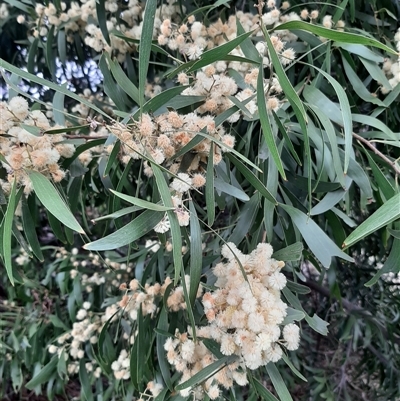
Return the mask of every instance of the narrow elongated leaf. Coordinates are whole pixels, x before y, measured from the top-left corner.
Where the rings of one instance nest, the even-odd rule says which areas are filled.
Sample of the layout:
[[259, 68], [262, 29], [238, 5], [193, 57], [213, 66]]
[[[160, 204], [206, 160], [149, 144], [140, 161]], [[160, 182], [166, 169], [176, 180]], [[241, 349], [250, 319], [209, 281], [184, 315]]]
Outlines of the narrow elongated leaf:
[[345, 145], [344, 172], [344, 174], [347, 174], [350, 159], [350, 155], [352, 148], [352, 118], [350, 106], [348, 98], [342, 86], [330, 75], [318, 67], [307, 64], [309, 66], [315, 69], [327, 79], [334, 89], [336, 93], [339, 100], [341, 113], [343, 122]]
[[234, 156], [228, 152], [227, 156], [241, 173], [257, 191], [259, 191], [262, 196], [270, 202], [276, 205], [277, 203], [276, 199], [262, 182], [258, 178], [254, 173], [239, 160]]
[[214, 176], [214, 165], [213, 161], [214, 147], [214, 143], [211, 143], [210, 147], [210, 151], [207, 164], [206, 181], [205, 196], [206, 194], [207, 218], [208, 224], [210, 227], [213, 225], [215, 218], [215, 199]]
[[389, 255], [381, 269], [373, 276], [374, 277], [365, 284], [366, 287], [370, 287], [376, 283], [382, 275], [391, 272], [397, 275], [400, 271], [400, 239], [396, 238], [393, 242], [391, 250]]
[[29, 15], [32, 11], [33, 13], [32, 7], [29, 6], [18, 0], [5, 0], [5, 2], [9, 4], [13, 7], [15, 7], [23, 11]]
[[[329, 117], [324, 114], [318, 107], [314, 105], [310, 102], [309, 106], [312, 111], [316, 114], [324, 129], [327, 135], [330, 145], [333, 162], [334, 166], [338, 179], [341, 184], [344, 189], [345, 187], [345, 178], [341, 161], [339, 153], [337, 139], [335, 129]], [[312, 86], [307, 87], [308, 90], [303, 92], [305, 99], [307, 100], [309, 96], [316, 88]]]
[[272, 393], [259, 382], [256, 378], [252, 378], [251, 383], [253, 384], [256, 391], [263, 400], [268, 401], [279, 401]]
[[[189, 68], [188, 73], [195, 71], [203, 67], [225, 58], [228, 54], [230, 52], [238, 46], [251, 35], [252, 35], [253, 31], [250, 31], [245, 33], [238, 36], [232, 40], [228, 42], [209, 50], [205, 52], [201, 55], [199, 60], [197, 61]], [[255, 61], [252, 60], [246, 60], [251, 63]]]
[[395, 195], [396, 191], [393, 185], [392, 184], [378, 166], [373, 159], [369, 152], [364, 149], [366, 155], [367, 155], [371, 168], [372, 171], [374, 175], [379, 188], [382, 192], [386, 199], [389, 199]]
[[325, 38], [330, 39], [334, 41], [352, 44], [359, 44], [379, 48], [390, 54], [397, 54], [395, 50], [376, 40], [369, 37], [351, 33], [338, 31], [336, 30], [325, 28], [321, 26], [301, 21], [290, 21], [279, 25], [273, 29], [273, 31], [288, 30], [304, 30]]
[[268, 374], [277, 393], [281, 401], [293, 401], [293, 400], [281, 375], [275, 364], [271, 362], [270, 362], [266, 365], [266, 369]]
[[99, 24], [100, 29], [104, 38], [109, 46], [111, 46], [111, 43], [107, 26], [107, 19], [105, 7], [105, 0], [97, 0], [96, 2], [96, 6], [97, 20]]
[[292, 244], [273, 253], [272, 257], [277, 260], [286, 261], [296, 261], [300, 259], [302, 255], [302, 252], [304, 248], [302, 242], [297, 242], [293, 244]]
[[[157, 332], [156, 337], [156, 347], [158, 364], [160, 368], [161, 374], [165, 383], [170, 391], [172, 391], [173, 387], [171, 379], [170, 366], [166, 358], [166, 353], [164, 347], [165, 337]], [[159, 316], [157, 327], [160, 330], [166, 331], [168, 328], [168, 318], [167, 313], [165, 308], [162, 309]], [[169, 335], [171, 334], [167, 332]]]
[[38, 172], [30, 171], [29, 173], [29, 177], [32, 183], [35, 193], [45, 208], [57, 219], [66, 226], [84, 235], [84, 231], [54, 187], [51, 183], [45, 176]]
[[145, 346], [144, 329], [145, 331], [143, 313], [140, 305], [138, 312], [137, 321], [137, 334], [135, 339], [134, 346], [131, 352], [130, 362], [130, 366], [131, 380], [135, 387], [140, 391], [141, 383], [143, 380], [143, 373], [145, 361]]
[[4, 263], [8, 277], [12, 285], [14, 286], [14, 282], [12, 260], [12, 247], [11, 249], [12, 241], [12, 228], [14, 216], [16, 205], [16, 181], [14, 180], [11, 190], [2, 226], [2, 237], [3, 241], [2, 245], [3, 257]]
[[294, 111], [301, 128], [304, 139], [305, 164], [307, 165], [308, 189], [308, 196], [310, 200], [312, 196], [311, 178], [312, 168], [309, 138], [307, 123], [307, 115], [303, 104], [288, 78], [282, 66], [271, 40], [270, 36], [263, 23], [261, 26], [268, 48], [270, 57], [277, 75], [278, 79], [283, 91], [285, 94]]
[[[148, 100], [142, 107], [143, 113], [154, 112], [164, 105], [172, 98], [179, 94], [189, 86], [176, 86], [165, 90], [154, 97]], [[136, 119], [138, 119], [140, 115], [140, 109], [132, 116]]]
[[145, 5], [145, 9], [144, 13], [145, 17], [143, 23], [140, 41], [139, 54], [139, 98], [140, 110], [143, 110], [145, 88], [148, 68], [149, 64], [151, 49], [153, 35], [153, 31], [155, 16], [157, 5], [157, 0], [147, 0]]
[[208, 378], [216, 373], [229, 363], [235, 360], [237, 356], [224, 356], [224, 357], [212, 363], [204, 368], [193, 376], [188, 380], [176, 386], [174, 389], [178, 391], [187, 388], [195, 386], [204, 381]]
[[400, 192], [386, 202], [359, 226], [344, 240], [343, 247], [347, 248], [352, 245], [388, 224], [400, 218]]
[[130, 207], [124, 208], [117, 211], [108, 215], [102, 216], [98, 218], [91, 220], [95, 223], [99, 221], [110, 219], [112, 219], [114, 220], [127, 214], [129, 214], [143, 209], [142, 207], [132, 206]]
[[160, 222], [163, 217], [165, 212], [154, 211], [152, 210], [147, 210], [141, 214], [129, 223], [111, 234], [98, 240], [89, 243], [84, 245], [84, 249], [91, 250], [109, 250], [118, 248], [129, 244], [134, 241], [136, 241], [156, 226]]
[[356, 72], [352, 69], [350, 65], [344, 56], [342, 56], [342, 60], [345, 71], [348, 78], [354, 90], [360, 98], [370, 103], [376, 104], [385, 108], [385, 104], [379, 99], [370, 93], [370, 91], [366, 88], [364, 84], [358, 76]]
[[298, 370], [293, 364], [290, 360], [288, 356], [284, 353], [283, 352], [282, 358], [286, 364], [287, 364], [294, 374], [302, 380], [306, 382], [307, 382], [307, 380]]
[[[240, 45], [240, 47], [243, 53], [247, 58], [255, 61], [259, 63], [261, 62], [261, 58], [260, 55], [255, 46], [250, 38], [246, 38]], [[236, 17], [237, 35], [240, 35], [245, 33], [243, 26], [242, 26], [238, 17]]]
[[352, 114], [352, 120], [361, 124], [370, 126], [375, 128], [383, 132], [387, 138], [399, 142], [399, 137], [385, 124], [381, 121], [376, 118], [367, 115], [359, 114]]
[[[58, 125], [63, 126], [65, 125], [64, 104], [64, 100], [65, 94], [62, 92], [56, 91], [53, 98], [53, 116], [54, 120]], [[65, 89], [66, 89], [66, 83], [61, 86]]]
[[103, 81], [104, 91], [109, 98], [114, 102], [118, 109], [123, 111], [126, 110], [126, 106], [128, 103], [128, 99], [120, 86], [116, 85], [111, 73], [110, 72], [109, 67], [107, 63], [105, 54], [104, 52], [100, 59], [99, 63], [99, 67], [103, 76]]
[[304, 319], [305, 317], [305, 313], [301, 311], [288, 307], [287, 310], [287, 314], [282, 323], [282, 325], [286, 325], [294, 322], [295, 321], [300, 321]]
[[392, 87], [386, 76], [379, 65], [377, 63], [367, 59], [360, 57], [360, 60], [363, 64], [372, 78], [379, 83], [384, 87], [389, 90], [393, 89], [392, 88]]
[[202, 270], [202, 245], [201, 230], [198, 217], [194, 205], [192, 201], [189, 202], [190, 218], [190, 280], [189, 295], [190, 303], [193, 308], [200, 281]]
[[329, 210], [331, 210], [333, 206], [334, 206], [345, 196], [346, 192], [346, 191], [342, 190], [338, 190], [338, 191], [331, 192], [325, 195], [325, 197], [316, 205], [312, 208], [310, 213], [311, 215], [312, 216], [324, 213]]
[[81, 359], [79, 365], [79, 379], [81, 387], [81, 391], [82, 399], [88, 401], [93, 401], [94, 399], [89, 378], [86, 369], [85, 363], [85, 359]]
[[44, 259], [40, 244], [38, 240], [33, 219], [26, 199], [23, 196], [22, 201], [22, 220], [25, 234], [28, 242], [33, 252], [38, 259], [39, 259], [42, 263]]
[[308, 216], [299, 210], [291, 206], [283, 204], [279, 204], [290, 216], [293, 222], [300, 232], [310, 249], [325, 268], [329, 267], [331, 263], [331, 258], [334, 256], [338, 256], [345, 260], [353, 262], [354, 260], [340, 249], [317, 224]]
[[238, 188], [232, 185], [227, 183], [221, 179], [217, 177], [214, 181], [214, 185], [217, 191], [220, 191], [225, 193], [231, 196], [246, 202], [250, 200], [249, 196], [241, 189]]
[[56, 65], [55, 60], [56, 58], [54, 54], [53, 45], [54, 39], [55, 25], [51, 25], [49, 31], [47, 35], [47, 40], [45, 44], [45, 54], [46, 62], [50, 72], [51, 72], [53, 79], [53, 81], [57, 82], [56, 73]]
[[335, 46], [339, 47], [349, 52], [350, 53], [356, 54], [364, 58], [365, 59], [372, 61], [376, 63], [381, 63], [384, 61], [384, 57], [372, 51], [363, 45], [357, 44], [343, 43], [339, 42], [335, 42], [334, 45]]
[[66, 65], [67, 55], [66, 42], [65, 29], [59, 29], [57, 33], [57, 48], [59, 57], [64, 66]]
[[262, 131], [267, 145], [272, 157], [276, 164], [278, 170], [282, 177], [286, 180], [286, 177], [282, 161], [277, 147], [275, 138], [273, 134], [269, 117], [268, 112], [266, 108], [266, 102], [264, 90], [264, 79], [263, 68], [261, 64], [260, 68], [257, 81], [257, 99], [258, 109]]
[[142, 208], [157, 211], [161, 211], [174, 210], [174, 208], [172, 207], [168, 207], [150, 202], [134, 197], [127, 195], [121, 193], [111, 189], [110, 192], [111, 192], [118, 197], [126, 201]]
[[274, 118], [279, 130], [283, 136], [285, 140], [285, 144], [288, 148], [293, 157], [300, 166], [302, 165], [302, 162], [299, 157], [293, 145], [285, 128], [280, 119], [274, 111], [272, 111]]
[[258, 206], [260, 201], [260, 197], [258, 193], [255, 193], [247, 204], [245, 204], [240, 213], [238, 221], [231, 235], [227, 241], [235, 244], [239, 244], [243, 239], [252, 227], [258, 211]]
[[[372, 199], [373, 195], [370, 179], [364, 170], [356, 160], [352, 158], [350, 158], [348, 173], [348, 175], [360, 188], [368, 199]], [[344, 159], [344, 152], [339, 148], [339, 154], [342, 160]]]
[[[173, 252], [174, 274], [174, 279], [176, 285], [179, 280], [183, 264], [182, 261], [182, 237], [180, 228], [177, 216], [174, 210], [168, 210], [167, 213], [171, 228], [170, 228], [172, 239]], [[163, 202], [166, 207], [174, 208], [172, 199], [171, 194], [164, 176], [160, 168], [156, 163], [152, 162], [152, 166], [157, 185], [161, 198]]]
[[116, 60], [112, 60], [108, 53], [105, 53], [106, 59], [107, 57], [109, 67], [114, 78], [119, 85], [125, 92], [129, 96], [135, 101], [135, 103], [139, 105], [140, 102], [139, 91], [138, 89], [126, 75], [122, 69], [120, 65]]
[[[38, 48], [39, 42], [39, 38], [35, 38], [32, 43], [29, 50], [28, 58], [27, 63], [27, 67], [28, 73], [33, 74], [35, 73], [35, 64], [36, 66], [35, 60], [38, 54], [37, 50]], [[1, 61], [0, 59], [0, 65], [1, 63], [2, 59]]]
[[54, 355], [48, 364], [43, 367], [26, 385], [27, 390], [31, 390], [33, 389], [37, 386], [42, 384], [48, 382], [52, 376], [57, 372], [56, 368], [58, 360], [58, 356]]

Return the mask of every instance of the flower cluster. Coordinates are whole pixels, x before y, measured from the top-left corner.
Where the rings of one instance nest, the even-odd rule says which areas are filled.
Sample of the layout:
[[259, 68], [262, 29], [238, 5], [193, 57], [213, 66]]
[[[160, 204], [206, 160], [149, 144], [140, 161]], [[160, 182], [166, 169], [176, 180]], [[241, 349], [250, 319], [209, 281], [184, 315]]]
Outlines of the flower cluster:
[[29, 178], [28, 171], [38, 171], [57, 182], [61, 181], [65, 177], [65, 172], [60, 168], [59, 163], [60, 157], [69, 158], [75, 153], [75, 145], [66, 143], [63, 135], [59, 134], [51, 135], [43, 134], [44, 131], [53, 128], [61, 128], [56, 126], [52, 127], [48, 119], [45, 114], [38, 110], [30, 111], [28, 103], [24, 98], [17, 96], [11, 99], [8, 103], [4, 102], [0, 102], [0, 153], [4, 156], [5, 160], [1, 165], [8, 171], [7, 181], [1, 180], [1, 185], [6, 192], [9, 192], [11, 184], [15, 179], [17, 184], [23, 186], [25, 194], [29, 194], [32, 190], [32, 184]]
[[[220, 346], [220, 352], [227, 356], [236, 356], [231, 363], [208, 380], [201, 386], [181, 392], [184, 397], [192, 390], [196, 399], [202, 399], [206, 393], [212, 399], [218, 398], [221, 387], [228, 388], [235, 382], [240, 385], [247, 385], [246, 368], [253, 370], [270, 362], [277, 362], [282, 356], [282, 346], [289, 350], [298, 349], [300, 339], [298, 326], [292, 323], [287, 324], [282, 327], [286, 313], [287, 305], [280, 299], [280, 291], [286, 286], [286, 278], [280, 271], [285, 264], [272, 258], [272, 248], [269, 244], [261, 243], [250, 255], [243, 255], [232, 242], [222, 247], [222, 255], [227, 259], [227, 263], [220, 262], [212, 269], [217, 279], [215, 284], [216, 290], [204, 294], [202, 300], [205, 314], [209, 324], [196, 330], [196, 336], [215, 340]], [[215, 358], [202, 341], [194, 342], [191, 338], [191, 328], [188, 333], [176, 333], [175, 338], [169, 338], [165, 344], [168, 360], [182, 375], [181, 382], [184, 382], [206, 366], [214, 362]]]
[[[386, 59], [383, 64], [382, 69], [385, 74], [389, 79], [388, 81], [392, 89], [396, 87], [400, 82], [400, 27], [395, 34], [394, 38], [396, 49], [399, 53], [398, 59], [394, 60], [390, 59]], [[381, 88], [381, 92], [385, 94], [389, 92], [390, 88], [383, 86]]]
[[[195, 341], [189, 337], [189, 333], [180, 333], [176, 331], [175, 336], [167, 339], [164, 345], [167, 355], [167, 360], [178, 372], [183, 373], [179, 383], [183, 383], [212, 363], [216, 361], [215, 357], [208, 349], [202, 341]], [[219, 386], [223, 386], [227, 389], [233, 385], [233, 379], [232, 375], [238, 366], [237, 362], [225, 367], [216, 374], [207, 380], [201, 385], [192, 388], [188, 388], [180, 391], [181, 396], [186, 397], [192, 393], [195, 400], [201, 400], [207, 395], [212, 399], [218, 398], [220, 394], [220, 390]], [[208, 334], [202, 328], [198, 328], [196, 332], [198, 336], [204, 336]], [[238, 380], [237, 383], [247, 384], [247, 380], [245, 376]]]
[[[76, 39], [75, 35], [80, 35], [87, 46], [99, 53], [105, 51], [110, 54], [115, 53], [120, 62], [124, 61], [127, 54], [133, 52], [137, 47], [118, 36], [123, 35], [131, 39], [140, 39], [143, 25], [144, 11], [143, 5], [137, 0], [130, 0], [122, 5], [110, 0], [106, 1], [104, 5], [107, 16], [107, 29], [109, 33], [110, 43], [105, 39], [99, 26], [95, 0], [70, 2], [60, 2], [58, 6], [50, 2], [47, 6], [39, 3], [35, 6], [36, 17], [33, 37], [46, 37], [49, 33], [51, 25], [55, 27], [54, 35], [59, 30], [63, 29], [66, 34], [66, 40], [72, 44]], [[164, 18], [175, 19], [180, 11], [180, 7], [170, 0], [157, 9], [155, 21], [155, 29], [161, 25], [161, 12]]]
[[210, 335], [221, 344], [221, 352], [225, 355], [239, 354], [245, 366], [251, 369], [255, 369], [271, 361], [276, 362], [281, 358], [282, 350], [280, 343], [290, 350], [298, 349], [299, 339], [299, 332], [294, 325], [285, 326], [283, 333], [284, 341], [279, 341], [281, 334], [280, 326], [285, 318], [287, 306], [280, 298], [280, 292], [286, 285], [286, 278], [280, 271], [285, 263], [271, 259], [272, 247], [268, 244], [262, 243], [249, 255], [242, 254], [232, 242], [222, 247], [222, 255], [228, 259], [228, 263], [220, 263], [215, 266], [213, 272], [217, 279], [215, 285], [218, 289], [203, 295], [203, 302], [205, 313], [210, 325]]
[[[49, 352], [53, 354], [57, 353], [59, 357], [64, 350], [64, 359], [69, 360], [67, 366], [69, 374], [79, 373], [79, 360], [85, 357], [85, 347], [86, 343], [96, 344], [98, 340], [98, 336], [103, 324], [99, 316], [95, 315], [89, 310], [91, 306], [90, 302], [84, 302], [82, 308], [78, 310], [76, 315], [77, 321], [73, 323], [73, 327], [70, 332], [66, 332], [57, 338], [57, 345], [53, 344], [49, 345]], [[91, 372], [94, 368], [96, 361], [92, 361], [86, 364], [86, 369]], [[95, 376], [99, 377], [101, 373], [101, 368], [97, 367], [94, 372]]]
[[127, 351], [123, 349], [118, 357], [118, 359], [111, 364], [111, 367], [113, 371], [114, 375], [116, 379], [121, 379], [126, 380], [130, 378], [130, 359]]

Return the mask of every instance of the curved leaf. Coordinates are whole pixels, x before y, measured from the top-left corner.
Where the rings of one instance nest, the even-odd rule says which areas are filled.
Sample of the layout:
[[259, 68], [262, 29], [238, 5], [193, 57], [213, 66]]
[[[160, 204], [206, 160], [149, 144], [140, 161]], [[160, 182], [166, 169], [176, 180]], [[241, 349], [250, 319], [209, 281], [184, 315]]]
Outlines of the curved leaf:
[[400, 192], [386, 202], [359, 226], [344, 240], [343, 247], [347, 248], [352, 245], [376, 231], [388, 224], [400, 218]]
[[30, 171], [28, 173], [36, 195], [47, 210], [57, 219], [66, 226], [84, 235], [85, 232], [67, 206], [57, 191], [51, 183], [45, 176], [38, 172]]
[[98, 240], [89, 243], [83, 246], [83, 248], [92, 251], [109, 250], [118, 248], [127, 245], [140, 238], [152, 229], [160, 222], [164, 215], [164, 212], [162, 212], [147, 210], [129, 223], [111, 234]]
[[353, 262], [354, 260], [340, 249], [317, 224], [308, 216], [299, 210], [291, 206], [283, 204], [279, 204], [290, 216], [295, 226], [297, 227], [310, 249], [325, 268], [329, 267], [331, 263], [331, 258], [334, 256], [338, 256], [348, 261]]

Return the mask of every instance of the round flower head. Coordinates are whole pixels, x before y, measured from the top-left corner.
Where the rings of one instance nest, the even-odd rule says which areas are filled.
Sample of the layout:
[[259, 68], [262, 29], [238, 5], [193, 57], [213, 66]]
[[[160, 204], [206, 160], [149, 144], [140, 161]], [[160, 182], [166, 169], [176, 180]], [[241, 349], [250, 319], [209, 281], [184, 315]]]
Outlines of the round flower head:
[[25, 119], [28, 115], [29, 111], [29, 106], [27, 100], [20, 96], [16, 96], [11, 99], [9, 103], [9, 108], [12, 113], [20, 120], [21, 120]]
[[179, 178], [175, 178], [171, 184], [171, 189], [172, 189], [180, 193], [182, 193], [187, 192], [190, 188], [192, 184], [192, 180], [187, 173], [178, 173], [177, 176]]

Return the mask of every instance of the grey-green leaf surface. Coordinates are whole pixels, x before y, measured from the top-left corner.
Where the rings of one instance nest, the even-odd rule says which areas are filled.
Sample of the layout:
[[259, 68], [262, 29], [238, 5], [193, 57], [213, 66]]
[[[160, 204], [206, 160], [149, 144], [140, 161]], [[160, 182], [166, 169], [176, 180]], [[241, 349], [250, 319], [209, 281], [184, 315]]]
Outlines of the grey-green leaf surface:
[[271, 362], [270, 362], [266, 365], [266, 369], [268, 374], [277, 393], [281, 401], [293, 401], [293, 400], [281, 375], [275, 364]]
[[147, 74], [149, 64], [151, 49], [155, 16], [157, 5], [157, 0], [146, 0], [145, 6], [143, 23], [140, 41], [139, 56], [139, 93], [140, 109], [142, 110], [144, 101], [144, 97]]
[[268, 113], [266, 106], [266, 102], [264, 90], [264, 78], [263, 67], [261, 64], [259, 71], [257, 82], [257, 101], [260, 120], [262, 131], [267, 145], [272, 157], [275, 162], [279, 172], [286, 181], [286, 177], [282, 161], [276, 144], [276, 140], [273, 133]]
[[329, 268], [333, 256], [338, 256], [345, 260], [352, 262], [355, 260], [342, 251], [328, 236], [311, 218], [299, 210], [291, 206], [283, 204], [279, 205], [289, 214], [295, 226], [297, 227], [310, 249], [325, 268]]
[[[175, 272], [174, 277], [175, 285], [178, 281], [179, 280], [183, 264], [182, 261], [182, 237], [180, 228], [177, 216], [174, 210], [168, 210], [167, 214], [170, 224], [170, 230], [172, 239], [174, 271]], [[160, 168], [156, 163], [153, 162], [151, 163], [159, 192], [162, 200], [165, 206], [173, 208], [174, 207], [172, 199], [170, 190], [168, 186], [165, 178]]]
[[92, 251], [109, 250], [118, 248], [126, 245], [140, 238], [156, 226], [164, 216], [165, 212], [160, 212], [151, 210], [147, 210], [141, 214], [129, 223], [111, 234], [98, 240], [86, 244], [83, 248]]
[[347, 248], [352, 245], [376, 231], [394, 221], [400, 218], [400, 193], [398, 193], [387, 201], [377, 210], [361, 224], [344, 240], [343, 247]]
[[194, 375], [188, 380], [176, 386], [174, 389], [178, 391], [187, 388], [195, 386], [204, 381], [208, 378], [216, 373], [220, 370], [226, 365], [236, 359], [236, 356], [224, 356], [224, 357], [210, 364]]
[[236, 198], [245, 202], [250, 200], [249, 196], [241, 189], [227, 183], [221, 179], [219, 178], [215, 178], [214, 183], [214, 185], [217, 191], [223, 192], [226, 194]]
[[339, 100], [341, 114], [342, 116], [344, 132], [345, 146], [344, 170], [344, 174], [347, 174], [350, 159], [350, 155], [352, 148], [352, 118], [350, 106], [348, 98], [342, 86], [330, 75], [318, 67], [307, 64], [309, 66], [315, 69], [326, 78], [333, 87], [336, 93]]
[[390, 273], [398, 274], [400, 271], [400, 239], [395, 238], [393, 242], [391, 250], [389, 255], [381, 269], [373, 276], [374, 277], [365, 284], [366, 287], [370, 287], [376, 283], [383, 274]]
[[31, 390], [37, 386], [42, 384], [48, 382], [51, 377], [56, 373], [56, 368], [58, 360], [58, 356], [54, 355], [48, 364], [43, 367], [27, 384], [26, 382], [26, 388], [30, 390]]
[[274, 31], [278, 31], [287, 29], [290, 30], [304, 30], [312, 33], [318, 36], [324, 37], [330, 39], [334, 41], [352, 44], [359, 44], [379, 48], [390, 54], [396, 55], [398, 53], [393, 49], [374, 39], [364, 36], [356, 34], [329, 29], [315, 24], [311, 24], [306, 22], [300, 21], [292, 21], [281, 24], [274, 28]]
[[50, 181], [43, 174], [33, 171], [28, 172], [35, 193], [45, 208], [57, 219], [66, 226], [79, 233], [84, 234], [84, 231], [66, 204]]
[[14, 285], [13, 269], [12, 262], [12, 228], [15, 210], [16, 206], [16, 183], [15, 179], [12, 185], [7, 207], [4, 218], [2, 226], [2, 234], [3, 244], [2, 242], [3, 259], [7, 274], [12, 285]]
[[252, 378], [251, 383], [253, 384], [256, 391], [263, 400], [268, 401], [279, 401], [274, 395], [255, 378]]
[[303, 242], [297, 242], [295, 243], [290, 245], [286, 247], [274, 252], [272, 256], [274, 259], [284, 261], [295, 261], [300, 260], [304, 247], [302, 243]]
[[194, 205], [192, 201], [189, 202], [190, 218], [190, 280], [189, 295], [190, 303], [193, 307], [195, 302], [196, 296], [200, 282], [201, 275], [202, 269], [202, 243], [201, 230], [198, 217]]
[[173, 210], [175, 208], [171, 207], [168, 207], [158, 204], [143, 200], [139, 198], [123, 194], [114, 190], [110, 189], [110, 193], [111, 192], [118, 197], [132, 204], [148, 210], [161, 211]]
[[[201, 55], [199, 60], [197, 61], [189, 68], [188, 73], [195, 71], [203, 67], [213, 63], [222, 59], [230, 52], [238, 46], [251, 35], [252, 35], [253, 31], [250, 31], [238, 36], [232, 40], [228, 42], [209, 50], [208, 50]], [[247, 60], [250, 62], [255, 62], [252, 60]]]

